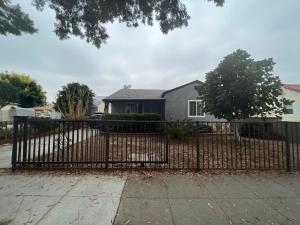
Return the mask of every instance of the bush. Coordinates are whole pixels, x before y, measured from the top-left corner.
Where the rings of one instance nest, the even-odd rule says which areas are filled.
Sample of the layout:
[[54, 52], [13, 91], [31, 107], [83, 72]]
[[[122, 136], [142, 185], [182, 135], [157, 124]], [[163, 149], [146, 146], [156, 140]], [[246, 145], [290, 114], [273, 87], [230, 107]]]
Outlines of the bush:
[[271, 123], [243, 123], [239, 129], [240, 136], [243, 137], [251, 138], [268, 139], [282, 139], [282, 137], [275, 132], [274, 133], [273, 124]]
[[195, 122], [184, 121], [182, 122], [174, 122], [168, 123], [167, 130], [167, 132], [170, 138], [177, 139], [183, 139], [191, 137], [195, 135], [195, 133], [210, 133], [212, 132], [212, 128], [210, 126], [203, 124], [199, 124], [198, 128]]
[[213, 133], [213, 128], [205, 124], [200, 124], [198, 129], [199, 133]]
[[52, 120], [48, 118], [44, 119], [46, 118], [41, 119], [35, 118], [30, 124], [33, 129], [34, 129], [34, 133], [44, 133], [50, 131], [53, 125], [52, 126], [53, 122], [51, 121]]
[[8, 129], [1, 127], [0, 128], [0, 142], [3, 142], [10, 141], [12, 137], [13, 131], [12, 129]]
[[171, 122], [173, 123], [168, 123], [167, 128], [167, 134], [168, 134], [170, 138], [175, 139], [184, 139], [192, 136], [195, 130], [195, 128], [192, 123], [186, 122]]
[[105, 114], [102, 116], [102, 120], [129, 120], [146, 121], [157, 121], [161, 120], [161, 115], [157, 113], [114, 113], [110, 114]]

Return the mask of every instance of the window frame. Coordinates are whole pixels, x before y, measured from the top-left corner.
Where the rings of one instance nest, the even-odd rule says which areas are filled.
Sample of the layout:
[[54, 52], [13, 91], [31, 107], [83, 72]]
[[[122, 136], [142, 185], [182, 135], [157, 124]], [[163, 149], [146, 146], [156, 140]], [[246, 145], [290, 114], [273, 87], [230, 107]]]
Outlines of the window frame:
[[[129, 102], [125, 103], [125, 113], [129, 114], [131, 113], [135, 113], [140, 114], [144, 113], [144, 105], [141, 101], [141, 103], [137, 102]], [[132, 106], [135, 105], [137, 112], [132, 112]], [[141, 106], [142, 112], [139, 112], [139, 105]], [[126, 112], [128, 111], [126, 110], [129, 105], [130, 112]]]
[[[188, 100], [188, 117], [191, 118], [203, 118], [207, 115], [205, 114], [207, 113], [203, 112], [203, 115], [199, 116], [201, 115], [197, 115], [197, 104], [198, 102], [203, 103], [203, 101], [201, 100]], [[195, 116], [191, 115], [190, 114], [190, 102], [196, 102], [196, 114]]]
[[[286, 111], [285, 109], [284, 115], [294, 115], [294, 102], [288, 105], [285, 105]], [[290, 110], [292, 111], [287, 111]]]

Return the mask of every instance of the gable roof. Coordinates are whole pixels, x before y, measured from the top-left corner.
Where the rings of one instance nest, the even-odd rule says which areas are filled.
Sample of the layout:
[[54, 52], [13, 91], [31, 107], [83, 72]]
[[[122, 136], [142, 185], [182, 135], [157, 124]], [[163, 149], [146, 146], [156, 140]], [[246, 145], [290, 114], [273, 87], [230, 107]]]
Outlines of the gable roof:
[[163, 100], [162, 95], [162, 93], [166, 90], [154, 89], [120, 89], [120, 90], [107, 97], [103, 99], [103, 101], [114, 100]]
[[169, 90], [155, 89], [121, 89], [109, 96], [108, 96], [102, 100], [105, 101], [118, 101], [137, 100], [164, 100], [164, 96], [165, 94], [176, 90], [192, 84], [194, 83], [197, 84], [201, 84], [202, 82], [198, 80], [196, 80], [185, 84]]
[[282, 86], [286, 89], [298, 92], [300, 92], [300, 84], [285, 84]]
[[104, 100], [105, 96], [95, 96], [93, 99], [93, 104], [96, 105], [101, 105], [99, 104], [103, 103], [103, 98]]
[[179, 89], [192, 84], [194, 83], [197, 84], [202, 84], [202, 82], [198, 80], [195, 80], [191, 82], [185, 84], [172, 89], [168, 90], [164, 92], [163, 92], [162, 96], [163, 98], [165, 94]]

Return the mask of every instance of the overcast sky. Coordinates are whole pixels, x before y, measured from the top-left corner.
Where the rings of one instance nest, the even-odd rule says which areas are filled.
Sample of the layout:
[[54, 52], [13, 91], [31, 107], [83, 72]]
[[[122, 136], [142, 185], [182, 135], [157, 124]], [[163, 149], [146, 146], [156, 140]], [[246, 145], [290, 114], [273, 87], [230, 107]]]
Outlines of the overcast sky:
[[221, 8], [202, 0], [190, 0], [185, 1], [189, 13], [191, 17], [188, 27], [174, 30], [167, 35], [162, 34], [157, 24], [152, 27], [142, 25], [137, 28], [128, 28], [123, 24], [115, 23], [106, 25], [110, 37], [105, 45], [99, 49], [79, 38], [73, 38], [62, 41], [53, 33], [54, 27], [55, 15], [53, 11], [49, 9], [40, 12], [30, 5], [30, 1], [12, 0], [12, 3], [19, 2], [24, 10], [29, 13], [39, 31], [35, 35], [11, 36], [0, 36], [0, 71], [11, 71], [28, 74], [41, 84], [47, 93], [48, 101], [53, 101], [58, 90], [68, 82], [78, 82], [86, 84], [98, 95], [103, 96], [109, 95], [120, 88], [125, 84], [131, 84], [133, 88], [148, 88], [169, 89], [197, 79], [204, 81], [205, 73], [215, 68], [223, 57], [239, 48], [247, 50], [255, 59], [260, 59], [272, 57], [276, 63], [275, 74], [280, 76], [283, 83], [300, 83], [299, 65], [300, 61], [300, 0], [225, 0], [225, 5]]

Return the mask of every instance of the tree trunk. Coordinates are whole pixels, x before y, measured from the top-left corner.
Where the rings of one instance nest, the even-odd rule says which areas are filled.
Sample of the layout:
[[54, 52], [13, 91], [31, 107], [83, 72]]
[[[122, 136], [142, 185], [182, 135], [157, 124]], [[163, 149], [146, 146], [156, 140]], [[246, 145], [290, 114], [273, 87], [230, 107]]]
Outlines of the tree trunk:
[[241, 123], [238, 122], [234, 120], [233, 121], [229, 121], [230, 123], [232, 133], [233, 131], [234, 140], [239, 143], [240, 143], [241, 139], [240, 133], [239, 130], [241, 126]]

